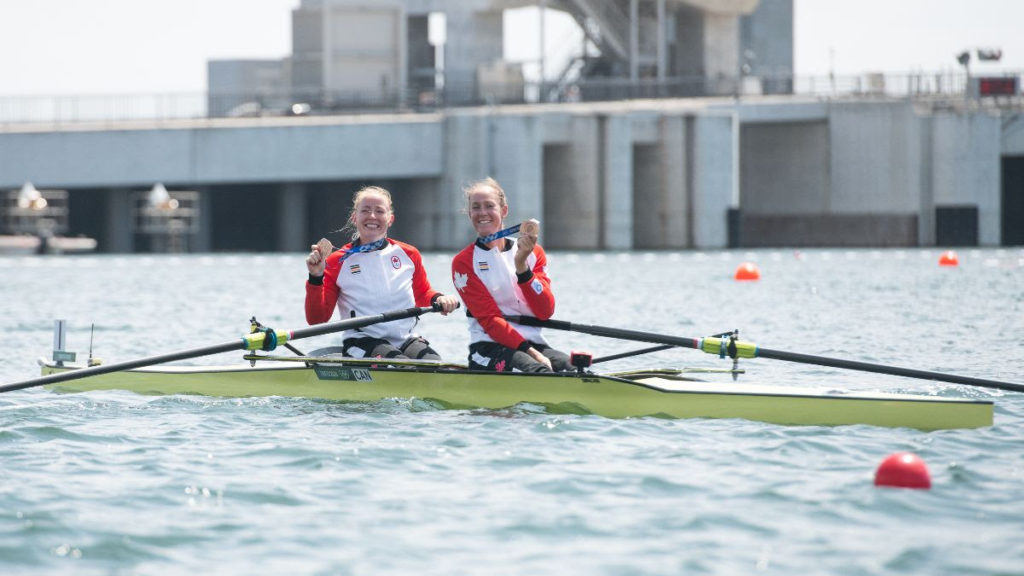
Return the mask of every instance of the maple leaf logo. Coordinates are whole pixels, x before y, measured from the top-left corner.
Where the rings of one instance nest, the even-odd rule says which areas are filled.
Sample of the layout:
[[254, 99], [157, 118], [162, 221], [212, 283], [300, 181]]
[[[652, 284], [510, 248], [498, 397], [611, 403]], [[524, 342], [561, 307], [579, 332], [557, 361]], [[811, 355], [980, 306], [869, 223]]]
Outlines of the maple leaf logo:
[[454, 287], [461, 292], [465, 288], [468, 283], [468, 274], [460, 273], [456, 272], [453, 276]]

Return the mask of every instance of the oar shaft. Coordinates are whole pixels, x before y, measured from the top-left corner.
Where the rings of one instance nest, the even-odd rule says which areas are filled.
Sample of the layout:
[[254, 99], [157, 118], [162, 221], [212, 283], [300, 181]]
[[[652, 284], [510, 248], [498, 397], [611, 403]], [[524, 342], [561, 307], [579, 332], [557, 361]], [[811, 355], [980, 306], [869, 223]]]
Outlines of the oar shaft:
[[[0, 393], [51, 384], [109, 373], [238, 350], [258, 350], [267, 334], [258, 332], [225, 343], [111, 364], [87, 367], [43, 376], [20, 382], [0, 386]], [[419, 316], [441, 308], [429, 306], [392, 311], [376, 315], [352, 318], [331, 323], [321, 324], [288, 332], [284, 331], [275, 331], [277, 342], [281, 344], [287, 341], [355, 329], [379, 323]]]
[[243, 349], [242, 341], [237, 340], [233, 342], [196, 349], [170, 353], [133, 360], [110, 364], [104, 364], [51, 374], [16, 383], [0, 386], [0, 393], [40, 386], [109, 373], [181, 360], [216, 354], [229, 351]]
[[508, 320], [524, 325], [571, 331], [604, 337], [630, 340], [690, 348], [699, 348], [700, 339], [686, 338], [629, 330], [574, 323], [557, 320], [540, 320], [536, 318], [527, 316], [508, 316]]
[[591, 364], [601, 363], [644, 354], [666, 350], [676, 347], [671, 345], [661, 345], [652, 347], [626, 352], [609, 355], [592, 359]]
[[393, 311], [370, 316], [364, 316], [352, 318], [331, 323], [320, 324], [298, 329], [291, 330], [289, 340], [294, 340], [344, 331], [390, 321], [414, 317], [434, 311], [439, 311], [440, 307], [427, 306]]
[[762, 348], [752, 343], [718, 337], [704, 338], [685, 338], [638, 331], [572, 323], [558, 320], [545, 320], [524, 316], [509, 316], [508, 320], [524, 325], [571, 331], [599, 336], [697, 349], [708, 353], [722, 356], [735, 354], [742, 358], [766, 358], [908, 377], [970, 385], [1024, 393], [1024, 384], [1007, 382], [928, 371], [817, 356]]
[[932, 380], [1020, 392], [1024, 392], [1024, 385], [979, 378], [922, 370], [857, 361], [832, 358], [785, 351], [774, 350], [757, 347], [757, 357], [768, 358], [807, 364], [811, 364], [870, 372], [907, 377]]

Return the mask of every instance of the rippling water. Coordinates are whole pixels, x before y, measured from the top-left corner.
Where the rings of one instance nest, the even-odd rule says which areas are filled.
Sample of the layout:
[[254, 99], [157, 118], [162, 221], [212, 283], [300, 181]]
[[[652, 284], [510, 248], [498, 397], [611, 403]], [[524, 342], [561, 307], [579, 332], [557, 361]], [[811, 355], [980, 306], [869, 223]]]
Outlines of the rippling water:
[[[993, 428], [929, 432], [868, 427], [788, 427], [736, 420], [612, 420], [594, 416], [550, 414], [532, 405], [497, 411], [445, 411], [415, 400], [352, 404], [282, 398], [219, 399], [190, 396], [148, 397], [119, 391], [61, 395], [37, 388], [0, 395], [0, 573], [149, 574], [187, 573], [370, 574], [1024, 574], [1024, 394], [763, 360], [750, 360], [742, 380], [848, 389], [931, 392], [996, 400]], [[938, 267], [938, 250], [840, 250], [653, 253], [552, 253], [559, 319], [691, 337], [740, 328], [742, 337], [767, 347], [1024, 383], [1024, 250], [963, 251], [959, 268]], [[68, 348], [93, 354], [111, 362], [231, 341], [247, 331], [250, 316], [277, 328], [303, 327], [303, 256], [291, 255], [0, 257], [0, 325], [8, 347], [0, 363], [0, 383], [37, 376], [36, 358], [49, 355], [54, 318], [69, 320]], [[934, 487], [928, 491], [874, 488], [873, 472], [886, 454], [912, 450], [928, 462]], [[448, 359], [465, 360], [466, 333], [463, 318], [427, 315], [419, 328]], [[688, 349], [620, 360], [608, 369], [690, 365], [724, 367], [714, 358]], [[606, 354], [645, 346], [550, 331], [552, 344]], [[446, 255], [428, 254], [425, 261], [436, 287], [451, 292]], [[757, 262], [763, 277], [758, 283], [734, 282], [731, 273], [743, 261]], [[333, 342], [327, 336], [295, 343], [306, 350]], [[190, 363], [239, 361], [238, 352]]]

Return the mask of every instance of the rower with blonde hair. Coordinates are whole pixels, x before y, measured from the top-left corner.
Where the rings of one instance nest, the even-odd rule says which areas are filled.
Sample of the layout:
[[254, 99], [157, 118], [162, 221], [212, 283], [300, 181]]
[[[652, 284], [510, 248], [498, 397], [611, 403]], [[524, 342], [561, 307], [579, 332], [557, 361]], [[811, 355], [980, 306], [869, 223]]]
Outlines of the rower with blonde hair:
[[[469, 218], [478, 236], [475, 242], [464, 249], [454, 259], [452, 265], [453, 281], [467, 309], [470, 333], [469, 368], [496, 371], [545, 372], [571, 370], [569, 356], [549, 346], [538, 327], [527, 326], [506, 320], [504, 316], [530, 316], [545, 320], [554, 314], [555, 300], [547, 270], [547, 257], [539, 242], [539, 222], [529, 219], [517, 227], [502, 229], [503, 223], [510, 212], [505, 192], [494, 178], [486, 178], [470, 185], [464, 190]], [[517, 229], [519, 238], [514, 241], [507, 237]]]
[[[342, 319], [378, 314], [389, 311], [436, 304], [445, 316], [459, 306], [459, 299], [432, 289], [424, 268], [420, 252], [414, 246], [386, 237], [395, 219], [391, 195], [386, 189], [375, 186], [361, 188], [353, 197], [353, 205], [346, 227], [356, 230], [352, 241], [335, 251], [327, 239], [311, 246], [306, 261], [309, 276], [306, 285], [305, 311], [307, 322], [312, 325], [329, 321], [337, 308]], [[426, 340], [413, 332], [418, 319], [411, 318], [367, 326], [344, 334], [342, 350], [345, 355], [360, 358], [364, 357], [428, 359], [439, 360], [439, 356]]]

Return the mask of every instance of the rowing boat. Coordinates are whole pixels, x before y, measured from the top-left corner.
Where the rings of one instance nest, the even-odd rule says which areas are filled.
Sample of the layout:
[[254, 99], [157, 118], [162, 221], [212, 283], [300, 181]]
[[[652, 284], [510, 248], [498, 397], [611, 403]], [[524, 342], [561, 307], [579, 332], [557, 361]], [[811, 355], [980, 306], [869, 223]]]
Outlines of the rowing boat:
[[[821, 426], [868, 425], [929, 430], [983, 427], [993, 425], [993, 401], [920, 394], [851, 391], [697, 380], [692, 370], [662, 369], [599, 373], [590, 370], [595, 363], [672, 347], [691, 348], [733, 360], [732, 369], [696, 372], [726, 372], [737, 378], [739, 358], [766, 358], [1023, 392], [1024, 384], [809, 355], [765, 348], [738, 340], [736, 332], [697, 339], [557, 321], [517, 318], [522, 323], [625, 340], [656, 343], [657, 347], [595, 359], [585, 355], [573, 355], [574, 373], [477, 372], [462, 364], [409, 360], [358, 359], [316, 354], [292, 356], [271, 355], [280, 343], [291, 349], [290, 340], [338, 332], [438, 311], [435, 307], [420, 307], [361, 317], [289, 331], [267, 329], [253, 319], [251, 333], [225, 343], [116, 363], [73, 367], [74, 355], [63, 351], [63, 321], [58, 321], [53, 361], [42, 361], [42, 374], [35, 379], [0, 386], [0, 393], [40, 386], [59, 391], [126, 390], [144, 394], [196, 394], [225, 397], [284, 396], [351, 402], [377, 402], [392, 399], [423, 399], [443, 408], [472, 409], [502, 409], [524, 404], [539, 405], [551, 411], [598, 415], [607, 417], [736, 418], [780, 424]], [[181, 366], [172, 363], [239, 349], [246, 351], [244, 364], [216, 366]]]
[[[245, 356], [252, 364], [212, 366], [161, 366], [140, 368], [54, 384], [48, 387], [61, 393], [116, 389], [145, 394], [194, 394], [223, 397], [286, 396], [353, 402], [375, 402], [398, 398], [422, 399], [444, 409], [501, 409], [525, 404], [538, 405], [554, 413], [593, 414], [611, 418], [645, 417], [688, 418], [738, 418], [779, 424], [831, 426], [860, 424], [928, 430], [983, 427], [993, 424], [992, 401], [876, 392], [871, 393], [695, 380], [693, 372], [676, 369], [646, 370], [597, 374], [592, 372], [549, 374], [475, 372], [456, 364], [407, 361], [388, 365], [379, 359], [272, 356], [262, 354]], [[42, 375], [57, 374], [70, 368], [44, 362]]]

